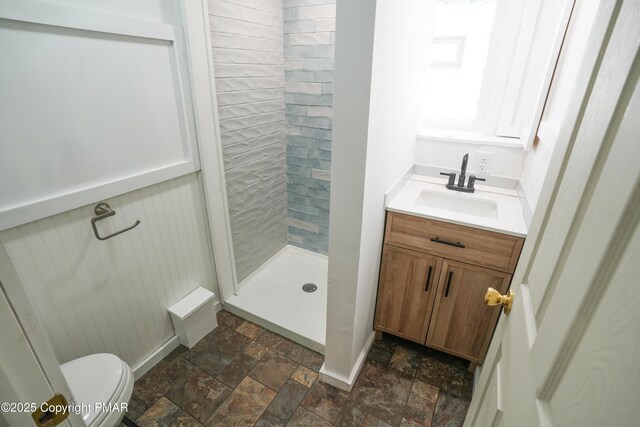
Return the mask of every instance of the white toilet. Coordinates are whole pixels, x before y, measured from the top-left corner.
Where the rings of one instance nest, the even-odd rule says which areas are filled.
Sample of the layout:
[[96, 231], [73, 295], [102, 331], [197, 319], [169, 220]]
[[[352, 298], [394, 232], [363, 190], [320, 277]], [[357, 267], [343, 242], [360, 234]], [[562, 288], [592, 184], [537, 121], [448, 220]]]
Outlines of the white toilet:
[[[134, 379], [133, 374], [129, 366], [115, 355], [103, 353], [90, 355], [76, 359], [61, 365], [61, 369], [73, 395], [75, 401], [78, 405], [82, 405], [81, 414], [85, 423], [89, 427], [116, 427], [123, 417], [126, 411], [109, 411], [101, 409], [108, 406], [122, 408], [124, 403], [128, 403], [132, 394]], [[101, 407], [96, 408], [95, 403], [100, 403]]]

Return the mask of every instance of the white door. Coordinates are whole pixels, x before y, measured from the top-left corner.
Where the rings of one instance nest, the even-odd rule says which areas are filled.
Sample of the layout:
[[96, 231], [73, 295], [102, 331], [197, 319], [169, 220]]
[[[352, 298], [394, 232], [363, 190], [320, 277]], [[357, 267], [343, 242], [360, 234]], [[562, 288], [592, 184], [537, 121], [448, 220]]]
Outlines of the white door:
[[[48, 344], [42, 338], [39, 343], [41, 349], [34, 348], [7, 297], [4, 287], [0, 283], [0, 403], [2, 407], [0, 411], [0, 426], [39, 426], [31, 415], [35, 409], [50, 410], [50, 405], [42, 406], [56, 395], [63, 395], [69, 404], [74, 401], [59, 369], [51, 348], [49, 352], [43, 352], [42, 344]], [[72, 427], [80, 427], [85, 425], [78, 415], [71, 413], [69, 418], [57, 425]], [[47, 364], [55, 364], [55, 368], [44, 370]], [[38, 334], [30, 334], [32, 340]]]
[[480, 376], [464, 426], [640, 426], [640, 226], [640, 90], [639, 86], [640, 1], [602, 0], [598, 7], [573, 96], [567, 111], [529, 235], [512, 283], [516, 298], [511, 313], [501, 318]]
[[[0, 411], [0, 426], [36, 425], [31, 415], [31, 411], [36, 409], [31, 406], [39, 406], [54, 396], [54, 392], [32, 351], [26, 336], [12, 310], [4, 293], [0, 291], [0, 403], [2, 407]], [[69, 426], [68, 420], [59, 425]]]
[[[39, 407], [54, 396], [62, 395], [70, 405], [75, 401], [60, 368], [52, 347], [30, 304], [28, 296], [17, 272], [12, 264], [4, 246], [0, 245], [0, 270], [2, 278], [0, 285], [0, 406], [0, 427], [27, 426], [38, 426], [32, 417], [33, 406]], [[81, 427], [85, 425], [81, 416], [75, 413], [70, 413], [67, 419], [58, 425], [74, 427]]]

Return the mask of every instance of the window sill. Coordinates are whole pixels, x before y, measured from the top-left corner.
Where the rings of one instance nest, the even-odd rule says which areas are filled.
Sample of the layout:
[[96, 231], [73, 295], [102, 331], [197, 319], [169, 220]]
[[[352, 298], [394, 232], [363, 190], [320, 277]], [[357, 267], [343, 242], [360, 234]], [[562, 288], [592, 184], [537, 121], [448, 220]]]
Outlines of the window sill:
[[469, 144], [515, 148], [523, 148], [520, 138], [501, 137], [470, 132], [436, 129], [421, 129], [417, 135], [417, 139], [436, 141], [441, 141], [454, 143]]

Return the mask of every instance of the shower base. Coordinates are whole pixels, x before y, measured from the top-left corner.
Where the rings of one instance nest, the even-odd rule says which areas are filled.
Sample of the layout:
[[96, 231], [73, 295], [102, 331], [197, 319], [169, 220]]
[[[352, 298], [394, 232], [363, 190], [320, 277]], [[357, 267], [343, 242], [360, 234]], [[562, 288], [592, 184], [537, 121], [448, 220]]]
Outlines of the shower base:
[[[236, 294], [226, 301], [225, 309], [319, 352], [324, 353], [326, 327], [327, 281], [328, 260], [326, 256], [291, 246], [287, 246], [278, 253], [242, 282]], [[303, 291], [302, 286], [312, 282], [318, 289], [311, 293]]]

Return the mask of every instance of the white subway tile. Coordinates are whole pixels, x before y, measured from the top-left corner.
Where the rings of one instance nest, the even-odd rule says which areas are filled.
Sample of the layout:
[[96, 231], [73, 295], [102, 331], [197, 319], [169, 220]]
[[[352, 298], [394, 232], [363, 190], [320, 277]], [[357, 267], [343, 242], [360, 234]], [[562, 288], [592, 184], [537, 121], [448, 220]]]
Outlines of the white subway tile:
[[271, 123], [284, 120], [284, 111], [279, 111], [275, 112], [266, 113], [223, 120], [220, 120], [220, 132], [223, 133], [238, 130], [245, 128]]
[[209, 16], [211, 31], [225, 33], [256, 37], [261, 37], [273, 40], [278, 40], [282, 41], [283, 35], [281, 28], [270, 27], [258, 24], [220, 17]]
[[319, 232], [319, 225], [300, 220], [293, 218], [289, 218], [288, 223], [289, 226], [317, 233]]
[[233, 34], [212, 32], [210, 37], [213, 48], [224, 48], [241, 49], [268, 52], [283, 52], [283, 43], [279, 40], [272, 40], [264, 38], [258, 38]]
[[286, 135], [300, 135], [300, 128], [299, 126], [291, 125], [286, 125]]
[[268, 77], [283, 76], [284, 71], [281, 65], [237, 64], [214, 63], [214, 71], [216, 78], [221, 77], [230, 77], [234, 78], [245, 77], [249, 78], [258, 77]]
[[334, 108], [330, 107], [329, 107], [307, 106], [307, 116], [316, 117], [333, 117], [333, 109]]
[[226, 1], [214, 0], [209, 1], [210, 6], [209, 11], [210, 16], [216, 16], [240, 20], [274, 27], [283, 26], [282, 16], [258, 10], [254, 8], [249, 8], [245, 6], [235, 5]]
[[303, 237], [298, 235], [293, 234], [289, 234], [288, 237], [289, 242], [294, 243], [302, 244], [303, 242]]
[[275, 174], [281, 170], [286, 170], [285, 159], [284, 152], [275, 156], [254, 162], [239, 170], [235, 169], [226, 172], [227, 188], [228, 193], [233, 193], [236, 189], [246, 187]]
[[319, 83], [297, 82], [285, 82], [284, 85], [286, 93], [295, 93], [318, 94], [322, 94], [322, 85]]
[[283, 82], [281, 76], [269, 77], [260, 77], [246, 76], [252, 78], [223, 78], [216, 74], [216, 85], [217, 93], [233, 91], [260, 89], [279, 89], [283, 88]]
[[253, 139], [241, 141], [234, 144], [228, 145], [222, 147], [224, 158], [236, 156], [240, 155], [248, 151], [257, 149], [278, 143], [284, 144], [285, 137], [283, 131], [278, 133], [266, 134]]
[[283, 106], [284, 104], [284, 89], [265, 89], [263, 90], [253, 90], [230, 92], [218, 92], [217, 95], [218, 104], [219, 108], [231, 105], [255, 102], [276, 100], [280, 101]]
[[254, 127], [239, 129], [241, 130], [234, 131], [221, 135], [221, 139], [223, 147], [229, 145], [239, 143], [250, 139], [257, 138], [261, 136], [284, 131], [284, 120], [280, 121], [258, 125]]
[[302, 59], [288, 59], [284, 60], [284, 69], [287, 70], [302, 70], [304, 67], [304, 63]]
[[[258, 1], [254, 0], [225, 0], [226, 2], [237, 5], [242, 6], [249, 8], [263, 11], [269, 13], [282, 16], [283, 10], [283, 4], [281, 0], [262, 0]], [[215, 0], [209, 0], [209, 6], [210, 12], [214, 4]]]
[[312, 169], [311, 172], [311, 176], [312, 178], [321, 180], [330, 181], [330, 172], [328, 171], [316, 169]]
[[330, 44], [330, 32], [316, 32], [314, 33], [296, 33], [288, 35], [290, 45], [313, 45]]
[[331, 17], [333, 18], [327, 18], [317, 19], [315, 22], [315, 30], [320, 32], [323, 31], [335, 31], [335, 17]]
[[219, 48], [213, 48], [213, 57], [215, 62], [229, 64], [267, 64], [278, 65], [282, 64], [283, 58], [282, 52], [273, 53], [271, 52], [265, 52]]
[[255, 162], [267, 157], [274, 156], [284, 151], [284, 146], [278, 140], [273, 144], [250, 150], [235, 156], [224, 156], [224, 166], [227, 171], [235, 168], [241, 167], [249, 163]]
[[277, 99], [261, 102], [250, 102], [227, 106], [218, 108], [219, 118], [221, 120], [246, 116], [282, 110], [284, 106], [283, 99]]
[[298, 19], [308, 19], [331, 18], [335, 18], [336, 14], [336, 5], [335, 4], [331, 5], [310, 6], [298, 7]]
[[[278, 192], [280, 187], [284, 187], [286, 190], [286, 168], [282, 167], [278, 168], [273, 167], [271, 171], [272, 173], [266, 176], [260, 175], [261, 179], [254, 182], [244, 183], [249, 185], [240, 188], [236, 188], [234, 192], [229, 192], [228, 195], [230, 208], [237, 204], [240, 204], [248, 198], [254, 199], [258, 198], [263, 194], [272, 194]], [[285, 223], [286, 221], [286, 214], [285, 216]]]

